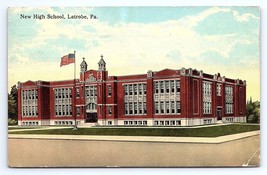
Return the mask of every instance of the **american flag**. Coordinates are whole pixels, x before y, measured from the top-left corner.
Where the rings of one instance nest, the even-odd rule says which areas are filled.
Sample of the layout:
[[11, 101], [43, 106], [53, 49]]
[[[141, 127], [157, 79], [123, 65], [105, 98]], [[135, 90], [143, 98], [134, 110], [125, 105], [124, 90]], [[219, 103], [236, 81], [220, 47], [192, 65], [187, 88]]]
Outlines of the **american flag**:
[[70, 64], [75, 62], [75, 54], [70, 54], [66, 55], [62, 57], [61, 58], [60, 67], [62, 67], [62, 66]]

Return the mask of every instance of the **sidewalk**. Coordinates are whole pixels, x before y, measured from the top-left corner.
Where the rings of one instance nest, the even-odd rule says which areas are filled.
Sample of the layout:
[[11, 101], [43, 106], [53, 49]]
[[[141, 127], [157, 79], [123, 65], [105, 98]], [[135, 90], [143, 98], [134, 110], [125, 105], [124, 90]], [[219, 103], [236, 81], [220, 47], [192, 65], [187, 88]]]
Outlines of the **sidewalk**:
[[258, 131], [244, 133], [212, 138], [180, 137], [155, 137], [111, 136], [101, 136], [47, 135], [16, 135], [10, 134], [8, 140], [8, 165], [11, 167], [235, 167], [246, 166], [250, 167], [259, 166], [260, 157], [260, 132]]

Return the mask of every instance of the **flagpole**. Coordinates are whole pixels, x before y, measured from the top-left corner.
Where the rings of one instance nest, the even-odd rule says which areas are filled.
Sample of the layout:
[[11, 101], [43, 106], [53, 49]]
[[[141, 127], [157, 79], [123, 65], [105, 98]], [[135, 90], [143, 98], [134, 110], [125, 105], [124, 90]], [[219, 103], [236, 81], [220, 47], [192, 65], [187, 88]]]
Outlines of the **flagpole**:
[[77, 127], [76, 112], [76, 92], [77, 94], [76, 89], [76, 51], [74, 51], [74, 126], [73, 130], [77, 130], [78, 128]]

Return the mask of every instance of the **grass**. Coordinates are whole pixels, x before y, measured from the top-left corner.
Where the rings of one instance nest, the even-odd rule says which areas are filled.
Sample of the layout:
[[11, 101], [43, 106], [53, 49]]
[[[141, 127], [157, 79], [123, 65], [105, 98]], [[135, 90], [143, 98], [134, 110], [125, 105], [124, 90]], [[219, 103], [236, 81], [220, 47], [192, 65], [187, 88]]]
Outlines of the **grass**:
[[8, 134], [35, 134], [58, 135], [100, 135], [133, 136], [157, 136], [180, 137], [215, 137], [233, 134], [252, 131], [260, 130], [260, 125], [252, 125], [232, 124], [230, 125], [226, 125], [206, 127], [196, 128], [80, 128], [77, 130], [72, 130], [72, 128], [56, 129], [43, 130], [25, 131], [21, 131], [11, 132]]
[[30, 129], [37, 129], [40, 127], [8, 127], [8, 130], [17, 130]]

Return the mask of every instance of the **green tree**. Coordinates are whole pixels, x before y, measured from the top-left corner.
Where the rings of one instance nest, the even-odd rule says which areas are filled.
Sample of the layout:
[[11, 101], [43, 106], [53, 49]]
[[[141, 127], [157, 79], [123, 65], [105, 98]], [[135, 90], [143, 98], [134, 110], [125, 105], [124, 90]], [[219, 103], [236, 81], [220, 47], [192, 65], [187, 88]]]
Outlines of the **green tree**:
[[259, 101], [255, 101], [253, 102], [250, 100], [251, 101], [247, 103], [246, 108], [246, 112], [247, 122], [250, 123], [260, 123], [260, 103]]
[[12, 95], [17, 105], [17, 103], [18, 97], [17, 99], [18, 95], [18, 92], [16, 84], [15, 86], [14, 84], [11, 88], [10, 93], [10, 95]]
[[11, 90], [9, 94], [8, 95], [8, 123], [13, 125], [17, 123], [18, 110], [17, 105], [18, 107], [17, 98], [17, 89], [16, 85], [15, 85], [11, 87]]

